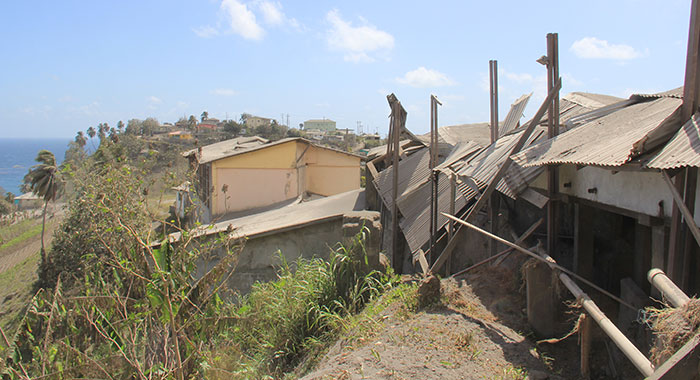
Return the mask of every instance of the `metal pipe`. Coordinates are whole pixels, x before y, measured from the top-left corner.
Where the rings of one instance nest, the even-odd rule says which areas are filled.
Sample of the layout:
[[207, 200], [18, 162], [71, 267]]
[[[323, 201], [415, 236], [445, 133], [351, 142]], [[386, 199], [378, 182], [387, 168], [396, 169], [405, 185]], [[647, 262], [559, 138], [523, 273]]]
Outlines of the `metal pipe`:
[[649, 271], [647, 276], [648, 280], [654, 287], [660, 291], [673, 307], [680, 307], [689, 302], [690, 298], [679, 288], [676, 285], [661, 269], [654, 268]]
[[[561, 281], [578, 300], [581, 301], [583, 307], [589, 314], [625, 355], [643, 375], [648, 376], [652, 375], [654, 371], [654, 367], [651, 363], [607, 317], [597, 306], [593, 300], [577, 286], [566, 273], [560, 273], [558, 277]], [[570, 271], [558, 265], [555, 260], [548, 255], [539, 255], [479, 228], [471, 224], [456, 218], [450, 215], [443, 213], [443, 215], [496, 240], [501, 242], [515, 249], [539, 260], [544, 261], [553, 269], [559, 269], [560, 271], [570, 273]], [[605, 293], [622, 303], [628, 304], [616, 297], [606, 292]], [[596, 289], [601, 290], [598, 286], [593, 285]], [[581, 279], [577, 274], [571, 274]]]

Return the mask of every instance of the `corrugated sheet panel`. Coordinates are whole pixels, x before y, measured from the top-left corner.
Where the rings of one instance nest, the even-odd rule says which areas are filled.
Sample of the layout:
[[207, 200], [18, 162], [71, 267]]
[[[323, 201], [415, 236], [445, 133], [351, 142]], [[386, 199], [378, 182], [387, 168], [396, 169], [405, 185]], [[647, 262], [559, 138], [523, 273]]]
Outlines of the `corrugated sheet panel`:
[[513, 156], [514, 161], [523, 167], [553, 164], [573, 164], [611, 166], [619, 166], [629, 161], [634, 156], [654, 147], [647, 143], [652, 136], [656, 143], [659, 139], [655, 130], [669, 130], [676, 121], [677, 111], [682, 101], [674, 97], [660, 97], [652, 100], [634, 104], [570, 130], [551, 139], [543, 141]]
[[663, 92], [650, 94], [633, 94], [629, 99], [638, 98], [658, 98], [669, 97], [678, 99], [682, 99], [683, 95], [683, 91], [684, 87], [682, 86], [675, 89]]
[[518, 99], [512, 104], [508, 114], [502, 124], [499, 128], [499, 137], [504, 135], [517, 128], [519, 122], [523, 115], [523, 113], [533, 93], [530, 94], [522, 96]]
[[659, 169], [671, 169], [689, 166], [700, 167], [700, 128], [698, 124], [699, 114], [695, 114], [676, 134], [660, 153], [653, 158], [646, 166], [650, 168]]
[[[398, 194], [403, 194], [407, 189], [415, 187], [427, 179], [430, 173], [429, 164], [430, 155], [429, 154], [429, 149], [425, 148], [416, 152], [399, 162]], [[380, 195], [387, 205], [391, 205], [393, 202], [392, 190], [393, 186], [393, 173], [394, 167], [393, 165], [379, 173], [377, 178], [374, 181]]]
[[[428, 242], [430, 238], [430, 212], [431, 186], [429, 182], [425, 182], [423, 185], [400, 199], [398, 205], [403, 218], [400, 222], [400, 226], [405, 236], [411, 252], [415, 252]], [[449, 220], [439, 213], [441, 212], [449, 213], [450, 205], [450, 181], [448, 176], [442, 173], [439, 175], [438, 190], [438, 221], [439, 229], [443, 227]], [[466, 199], [456, 190], [455, 209], [460, 210], [466, 206]]]

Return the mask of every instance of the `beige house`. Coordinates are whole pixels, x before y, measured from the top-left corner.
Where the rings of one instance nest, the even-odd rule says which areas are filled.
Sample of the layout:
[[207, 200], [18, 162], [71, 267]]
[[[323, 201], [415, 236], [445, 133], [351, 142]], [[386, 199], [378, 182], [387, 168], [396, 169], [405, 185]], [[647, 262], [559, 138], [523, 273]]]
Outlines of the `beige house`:
[[273, 119], [256, 116], [251, 116], [246, 117], [245, 123], [245, 127], [248, 128], [252, 128], [254, 129], [264, 125], [269, 125], [272, 123]]
[[336, 130], [336, 122], [332, 120], [323, 118], [325, 119], [315, 119], [307, 120], [303, 123], [304, 125], [304, 130], [317, 130], [327, 132], [332, 132]]
[[310, 195], [329, 196], [360, 188], [360, 168], [361, 156], [317, 145], [303, 138], [289, 138], [270, 143], [258, 137], [229, 140], [184, 153], [198, 167], [198, 197], [209, 210], [212, 218], [231, 213], [263, 208]]

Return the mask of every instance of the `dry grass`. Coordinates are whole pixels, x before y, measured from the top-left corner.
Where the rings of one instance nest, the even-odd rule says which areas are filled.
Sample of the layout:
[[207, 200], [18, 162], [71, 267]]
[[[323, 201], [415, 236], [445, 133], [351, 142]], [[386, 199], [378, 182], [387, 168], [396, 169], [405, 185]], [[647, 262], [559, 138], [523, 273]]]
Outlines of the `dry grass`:
[[655, 365], [659, 365], [667, 360], [693, 336], [696, 334], [700, 325], [700, 299], [693, 298], [682, 307], [676, 308], [669, 307], [661, 309], [651, 308], [647, 309], [648, 317], [647, 317], [656, 338], [655, 346], [651, 350], [651, 360]]

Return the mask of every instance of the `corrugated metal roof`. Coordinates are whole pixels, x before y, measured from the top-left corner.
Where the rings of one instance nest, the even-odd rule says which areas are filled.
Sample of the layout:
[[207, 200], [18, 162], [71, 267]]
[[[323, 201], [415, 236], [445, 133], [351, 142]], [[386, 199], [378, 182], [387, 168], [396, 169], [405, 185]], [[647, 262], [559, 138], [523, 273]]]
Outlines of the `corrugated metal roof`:
[[186, 157], [195, 155], [198, 159], [198, 164], [203, 164], [221, 159], [270, 147], [294, 141], [298, 141], [323, 149], [363, 159], [363, 156], [324, 146], [315, 144], [309, 140], [299, 137], [286, 138], [269, 143], [266, 139], [256, 136], [251, 137], [242, 137], [221, 142], [202, 147], [202, 152], [198, 154], [198, 149], [193, 149], [182, 154]]
[[683, 91], [684, 87], [682, 86], [668, 91], [650, 94], [633, 94], [629, 99], [640, 98], [657, 98], [670, 97], [678, 99], [682, 99], [683, 95]]
[[[465, 177], [475, 181], [481, 192], [492, 181], [498, 170], [502, 165], [524, 131], [520, 131], [505, 136], [499, 139], [493, 144], [483, 149], [467, 160], [453, 165], [453, 169], [456, 170], [460, 178]], [[497, 189], [504, 194], [514, 198], [519, 190], [527, 186], [527, 182], [521, 183], [521, 179], [530, 177], [532, 173], [517, 174], [519, 167], [510, 167], [506, 176], [509, 180], [502, 179], [498, 184]], [[535, 141], [546, 134], [544, 128], [538, 127], [531, 134], [525, 146], [529, 146]], [[469, 188], [464, 195], [468, 198], [472, 198], [476, 194]]]
[[689, 166], [700, 167], [700, 128], [698, 124], [698, 119], [700, 118], [700, 114], [695, 114], [687, 123], [683, 125], [671, 140], [666, 145], [646, 166], [650, 168], [659, 169], [671, 169]]
[[522, 118], [524, 110], [528, 103], [533, 93], [527, 94], [529, 95], [524, 95], [519, 98], [512, 104], [508, 114], [504, 120], [499, 127], [499, 137], [504, 135], [517, 128], [520, 120]]
[[[431, 187], [430, 182], [425, 182], [417, 189], [403, 196], [398, 203], [399, 209], [403, 217], [400, 221], [400, 226], [403, 232], [411, 252], [414, 252], [421, 248], [430, 238], [430, 209]], [[441, 212], [449, 213], [450, 205], [450, 181], [447, 175], [440, 173], [438, 183], [438, 229], [445, 225], [449, 220], [439, 213]], [[459, 191], [456, 191], [455, 210], [460, 210], [466, 206], [466, 200]]]
[[[472, 141], [482, 146], [490, 144], [490, 131], [488, 123], [474, 123], [472, 124], [465, 124], [439, 127], [438, 131], [439, 139], [452, 146], [456, 145], [460, 142]], [[429, 142], [429, 133], [427, 136]]]
[[572, 164], [610, 166], [621, 166], [635, 156], [654, 148], [677, 128], [678, 110], [682, 101], [675, 97], [659, 97], [633, 104], [568, 131], [548, 140], [543, 141], [513, 156], [514, 161], [523, 167], [553, 164]]
[[250, 137], [240, 137], [219, 142], [201, 147], [201, 154], [198, 153], [198, 149], [193, 149], [183, 153], [184, 158], [196, 155], [200, 164], [211, 162], [223, 158], [231, 156], [254, 147], [268, 143], [268, 140], [258, 136], [254, 136]]
[[[400, 197], [407, 189], [416, 187], [430, 176], [429, 159], [430, 161], [429, 149], [424, 148], [399, 161], [399, 168], [398, 191]], [[377, 177], [374, 181], [376, 187], [385, 204], [390, 205], [393, 203], [393, 176], [394, 166], [392, 165], [379, 173]]]
[[[191, 231], [194, 236], [210, 235], [228, 231], [232, 231], [231, 236], [237, 238], [246, 237], [250, 238], [280, 230], [300, 227], [316, 222], [342, 217], [346, 212], [364, 210], [364, 190], [359, 189], [316, 200], [294, 204], [268, 211], [219, 222], [212, 225], [201, 226]], [[168, 238], [171, 242], [178, 241], [181, 236], [179, 232], [171, 234]]]

